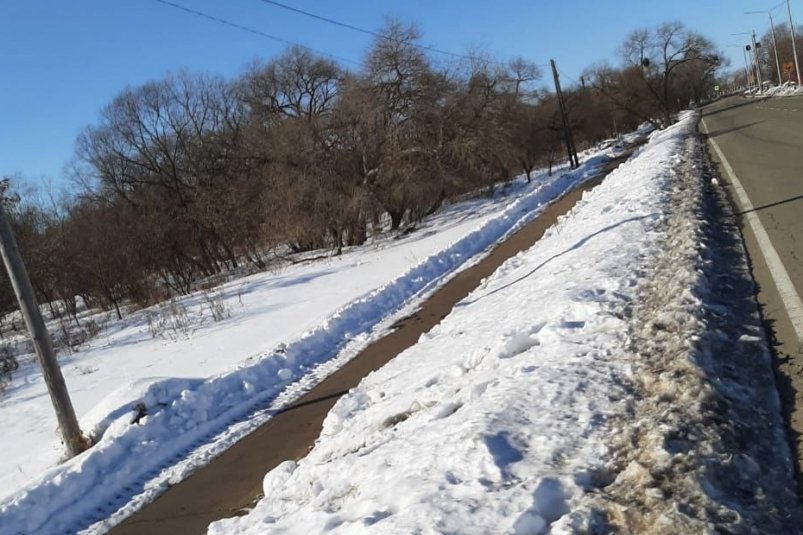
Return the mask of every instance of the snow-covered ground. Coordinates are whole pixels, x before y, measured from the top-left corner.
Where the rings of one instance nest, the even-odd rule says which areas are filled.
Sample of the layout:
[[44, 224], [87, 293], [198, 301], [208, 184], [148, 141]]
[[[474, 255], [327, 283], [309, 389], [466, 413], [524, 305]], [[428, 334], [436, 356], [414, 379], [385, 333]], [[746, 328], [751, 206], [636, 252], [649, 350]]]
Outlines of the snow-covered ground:
[[[790, 533], [799, 531], [800, 516], [766, 345], [757, 320], [734, 329], [751, 375], [745, 380], [731, 354], [710, 354], [722, 332], [706, 323], [706, 260], [699, 169], [695, 167], [696, 115], [689, 113], [677, 125], [654, 135], [642, 152], [612, 174], [529, 250], [508, 261], [421, 340], [340, 399], [325, 420], [323, 431], [313, 450], [301, 462], [286, 461], [264, 477], [264, 497], [248, 515], [212, 523], [210, 534], [315, 533], [606, 533], [611, 526], [630, 533]], [[756, 429], [749, 445], [739, 442], [740, 429]], [[728, 316], [726, 308], [710, 306], [722, 319]]]
[[[0, 399], [0, 428], [4, 429], [0, 459], [0, 492], [7, 496], [0, 504], [0, 533], [70, 531], [111, 516], [97, 528], [114, 523], [266, 420], [278, 408], [302, 394], [382, 332], [398, 316], [443, 283], [454, 271], [479, 259], [483, 250], [535, 217], [547, 203], [594, 174], [595, 168], [616, 152], [612, 148], [585, 154], [581, 169], [549, 178], [542, 172], [528, 185], [521, 178], [490, 197], [477, 198], [450, 206], [427, 220], [412, 233], [383, 239], [326, 260], [286, 267], [283, 271], [249, 276], [212, 291], [213, 299], [226, 313], [217, 321], [211, 321], [210, 295], [201, 293], [176, 301], [171, 314], [164, 306], [141, 311], [121, 322], [109, 324], [101, 335], [80, 351], [62, 359], [62, 367], [83, 427], [99, 439], [99, 443], [83, 455], [56, 467], [61, 451], [55, 435], [55, 423], [38, 367], [30, 361], [17, 372], [5, 396]], [[164, 327], [155, 338], [153, 326], [161, 318], [181, 324], [181, 328]]]
[[792, 84], [787, 82], [779, 86], [773, 86], [760, 93], [755, 90], [745, 92], [744, 95], [749, 97], [758, 98], [781, 97], [800, 95], [803, 94], [803, 89], [795, 84]]
[[766, 91], [765, 96], [778, 97], [799, 95], [803, 94], [803, 88], [792, 84], [786, 83], [779, 86], [773, 87]]

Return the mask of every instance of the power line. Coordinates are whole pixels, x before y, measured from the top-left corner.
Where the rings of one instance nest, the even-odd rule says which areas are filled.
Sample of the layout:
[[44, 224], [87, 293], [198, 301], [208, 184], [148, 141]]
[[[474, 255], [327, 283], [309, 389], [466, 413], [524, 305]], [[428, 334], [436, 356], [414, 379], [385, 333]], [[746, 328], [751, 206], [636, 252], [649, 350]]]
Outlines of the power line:
[[566, 79], [567, 79], [575, 85], [577, 86], [581, 86], [584, 84], [582, 84], [575, 78], [571, 76], [566, 75], [564, 72], [558, 69], [558, 72], [560, 76]]
[[265, 3], [303, 15], [325, 22], [365, 34], [380, 38], [384, 38], [384, 36], [376, 32], [362, 28], [346, 23], [332, 19], [303, 10], [272, 0], [260, 0]]
[[250, 27], [211, 15], [207, 13], [165, 0], [153, 0], [156, 2], [194, 15], [205, 19], [272, 40], [286, 45], [297, 46], [301, 46], [322, 55], [347, 63], [359, 66], [359, 62], [304, 45], [300, 43], [284, 39]]
[[[397, 42], [397, 40], [389, 36], [344, 22], [333, 19], [307, 11], [273, 0], [260, 0], [261, 2], [305, 16], [347, 29], [381, 39]], [[460, 59], [472, 61], [478, 59], [469, 55], [457, 53], [421, 44], [411, 43], [416, 48]], [[487, 63], [507, 66], [507, 64], [502, 62], [487, 59]]]
[[[359, 66], [360, 62], [279, 37], [254, 28], [212, 15], [208, 13], [166, 0], [153, 0], [156, 2], [211, 21], [275, 41], [289, 46], [301, 46], [317, 53], [345, 63]], [[259, 0], [265, 3], [354, 31], [372, 36], [381, 39], [392, 41], [396, 41], [394, 38], [363, 28], [306, 11], [272, 0]], [[456, 53], [425, 45], [411, 43], [411, 45], [419, 49], [470, 61], [478, 60], [487, 63], [507, 67], [507, 63], [479, 57]], [[540, 67], [548, 67], [548, 64], [535, 64]]]

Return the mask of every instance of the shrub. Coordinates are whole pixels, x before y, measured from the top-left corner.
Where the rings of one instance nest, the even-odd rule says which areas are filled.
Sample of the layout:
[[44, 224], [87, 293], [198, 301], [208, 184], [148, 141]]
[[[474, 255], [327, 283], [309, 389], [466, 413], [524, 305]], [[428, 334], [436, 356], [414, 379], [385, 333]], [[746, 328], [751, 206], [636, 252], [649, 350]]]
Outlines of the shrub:
[[10, 347], [4, 344], [5, 345], [0, 346], [0, 396], [4, 393], [7, 386], [11, 381], [13, 372], [17, 370], [19, 365], [17, 360]]
[[204, 292], [203, 296], [205, 307], [209, 312], [214, 322], [219, 322], [230, 317], [231, 313], [230, 307], [223, 301], [221, 293], [216, 293]]
[[185, 307], [173, 299], [157, 306], [155, 310], [147, 311], [146, 318], [149, 332], [153, 338], [161, 337], [170, 340], [175, 341], [181, 338], [187, 338], [191, 333], [191, 323], [189, 315]]

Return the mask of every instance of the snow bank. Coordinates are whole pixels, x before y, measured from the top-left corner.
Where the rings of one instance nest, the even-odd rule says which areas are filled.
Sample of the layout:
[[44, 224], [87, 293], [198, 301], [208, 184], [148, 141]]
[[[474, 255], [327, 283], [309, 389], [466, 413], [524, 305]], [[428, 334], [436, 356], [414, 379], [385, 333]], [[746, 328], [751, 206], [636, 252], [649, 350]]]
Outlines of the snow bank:
[[738, 228], [726, 196], [717, 185], [698, 137], [690, 136], [678, 160], [662, 252], [651, 268], [651, 276], [634, 304], [629, 343], [636, 355], [632, 369], [632, 388], [635, 404], [614, 423], [612, 463], [619, 471], [596, 503], [622, 531], [661, 534], [688, 533], [801, 533], [802, 519], [770, 356], [755, 298], [755, 291]]
[[803, 89], [795, 84], [791, 84], [787, 82], [779, 86], [773, 86], [764, 91], [759, 93], [754, 90], [750, 92], [745, 92], [744, 96], [751, 98], [758, 98], [781, 97], [800, 95], [803, 94]]
[[785, 83], [781, 85], [773, 87], [764, 92], [764, 96], [775, 97], [781, 97], [799, 95], [803, 94], [803, 88], [793, 84]]
[[[563, 180], [541, 171], [529, 185], [523, 177], [495, 188], [491, 195], [479, 195], [450, 204], [403, 234], [387, 232], [374, 237], [362, 246], [345, 248], [342, 254], [312, 262], [303, 260], [303, 255], [296, 256], [300, 263], [293, 264], [274, 262], [270, 270], [234, 280], [211, 291], [202, 291], [126, 315], [121, 322], [111, 317], [114, 313], [87, 309], [78, 315], [80, 323], [100, 325], [100, 334], [72, 354], [59, 353], [59, 361], [83, 428], [95, 437], [103, 433], [110, 413], [121, 414], [134, 406], [153, 377], [194, 379], [211, 377], [230, 371], [236, 366], [262, 357], [318, 326], [346, 304], [394, 280], [432, 254], [438, 253], [488, 220], [498, 217], [513, 199], [528, 195], [548, 181]], [[0, 502], [40, 477], [45, 471], [59, 463], [64, 454], [56, 430], [56, 422], [40, 368], [33, 354], [20, 357], [20, 365], [0, 402], [0, 427], [11, 440], [0, 440]], [[24, 333], [5, 333], [6, 342], [23, 344]], [[54, 334], [62, 331], [57, 319], [47, 326]], [[215, 321], [212, 304], [225, 310]]]
[[[694, 525], [696, 532], [714, 532], [725, 525], [732, 532], [749, 532], [757, 526], [741, 520], [761, 511], [779, 518], [797, 518], [795, 510], [776, 510], [789, 501], [773, 502], [773, 490], [789, 490], [791, 479], [787, 458], [787, 473], [772, 471], [778, 486], [761, 488], [759, 495], [741, 499], [738, 495], [699, 492], [673, 496], [647, 481], [660, 480], [664, 464], [621, 464], [623, 450], [659, 461], [691, 457], [695, 438], [686, 436], [682, 452], [669, 440], [620, 447], [633, 430], [648, 432], [661, 425], [654, 413], [642, 412], [635, 389], [649, 373], [631, 337], [634, 328], [632, 312], [652, 276], [652, 264], [667, 256], [666, 247], [684, 247], [685, 253], [670, 256], [683, 264], [675, 270], [694, 274], [698, 263], [694, 241], [669, 241], [668, 213], [684, 208], [675, 204], [677, 175], [689, 137], [695, 135], [696, 116], [687, 113], [677, 125], [653, 135], [649, 145], [610, 176], [530, 250], [510, 260], [428, 334], [337, 402], [325, 421], [323, 431], [313, 450], [298, 463], [288, 461], [264, 476], [264, 497], [247, 516], [214, 522], [209, 534], [314, 533], [588, 533], [620, 529], [625, 532], [674, 533], [671, 521], [717, 510], [722, 515]], [[648, 498], [663, 503], [656, 515], [668, 523], [634, 524], [621, 517], [630, 504], [608, 488], [629, 486]], [[667, 302], [688, 297], [694, 282], [681, 275], [655, 294]], [[778, 415], [765, 426], [765, 446], [783, 451]], [[766, 390], [745, 391], [745, 399], [769, 411], [778, 407], [760, 397]], [[683, 385], [672, 380], [682, 366], [653, 379], [670, 389]], [[700, 364], [687, 358], [687, 373], [705, 376]], [[756, 476], [756, 467], [744, 461], [746, 482]], [[650, 319], [674, 324], [657, 307]], [[718, 438], [699, 444], [699, 461]], [[694, 346], [683, 338], [675, 342], [690, 352]], [[683, 404], [685, 413], [691, 421], [696, 407]], [[694, 474], [698, 489], [711, 488]], [[674, 219], [679, 222], [691, 213], [681, 212]]]
[[263, 533], [270, 530], [285, 533], [411, 533], [421, 531], [468, 533], [527, 533], [560, 532], [590, 528], [594, 515], [581, 513], [587, 492], [609, 481], [607, 438], [610, 416], [625, 411], [628, 378], [626, 309], [634, 296], [659, 233], [674, 156], [694, 119], [687, 117], [681, 124], [656, 135], [640, 154], [613, 173], [533, 248], [509, 261], [416, 345], [373, 374], [333, 407], [315, 449], [297, 465], [288, 462], [265, 476], [265, 497], [248, 516], [213, 523], [209, 533]]
[[[501, 212], [438, 253], [430, 256], [396, 279], [340, 308], [320, 325], [288, 344], [246, 366], [208, 379], [167, 380], [147, 383], [136, 383], [114, 394], [89, 416], [98, 423], [96, 429], [102, 436], [98, 444], [84, 454], [49, 471], [42, 477], [0, 504], [0, 533], [39, 533], [78, 530], [100, 520], [99, 529], [114, 524], [216, 454], [271, 414], [260, 410], [295, 381], [305, 377], [304, 388], [312, 387], [331, 368], [321, 371], [321, 364], [330, 361], [349, 343], [365, 343], [373, 329], [402, 306], [434, 289], [459, 268], [474, 259], [491, 245], [533, 219], [544, 205], [595, 174], [595, 169], [609, 159], [609, 152], [590, 157], [580, 169], [545, 181], [543, 185], [527, 192]], [[182, 464], [179, 469], [166, 469], [199, 448], [204, 451]], [[112, 521], [101, 520], [112, 515]]]

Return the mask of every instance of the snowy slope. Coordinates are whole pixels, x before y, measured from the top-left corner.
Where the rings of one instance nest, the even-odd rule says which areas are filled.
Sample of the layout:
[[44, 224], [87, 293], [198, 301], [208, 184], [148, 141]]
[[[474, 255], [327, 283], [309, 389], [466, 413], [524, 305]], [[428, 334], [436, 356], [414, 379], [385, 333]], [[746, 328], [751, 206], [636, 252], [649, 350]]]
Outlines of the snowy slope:
[[[392, 317], [436, 288], [457, 269], [473, 261], [492, 244], [534, 218], [547, 203], [594, 174], [594, 169], [613, 153], [609, 150], [585, 155], [585, 163], [579, 170], [550, 178], [541, 173], [530, 186], [520, 181], [492, 199], [475, 199], [447, 208], [406, 237], [356, 249], [326, 261], [289, 268], [286, 272], [256, 275], [224, 286], [219, 293], [232, 316], [220, 322], [199, 321], [190, 334], [169, 341], [149, 338], [143, 314], [112, 330], [88, 348], [65, 360], [66, 378], [85, 429], [93, 429], [101, 441], [87, 453], [51, 469], [58, 455], [47, 397], [33, 365], [17, 378], [0, 406], [0, 423], [16, 441], [3, 441], [3, 488], [13, 492], [0, 506], [0, 532], [46, 532], [78, 529], [96, 521], [111, 525], [208, 460], [318, 382], [392, 322]], [[205, 299], [200, 294], [180, 301], [192, 317], [201, 318]], [[145, 409], [148, 414], [133, 424], [135, 406]]]
[[[631, 527], [634, 532], [672, 533], [673, 518], [692, 516], [691, 510], [733, 512], [720, 526], [701, 520], [688, 533], [712, 532], [725, 525], [735, 532], [751, 532], [750, 510], [738, 508], [748, 502], [757, 511], [776, 511], [766, 497], [788, 505], [791, 467], [783, 440], [776, 400], [761, 389], [743, 395], [767, 414], [764, 437], [778, 458], [755, 469], [770, 468], [774, 486], [760, 488], [761, 496], [740, 502], [728, 495], [708, 495], [719, 487], [694, 471], [697, 457], [687, 450], [679, 455], [656, 429], [646, 451], [631, 443], [633, 461], [621, 466], [617, 440], [651, 431], [659, 420], [651, 401], [640, 406], [636, 389], [643, 386], [635, 375], [645, 368], [631, 347], [631, 310], [649, 276], [651, 265], [664, 255], [667, 242], [686, 249], [677, 258], [675, 284], [659, 288], [666, 301], [689, 297], [697, 262], [694, 241], [670, 242], [668, 220], [686, 221], [691, 212], [669, 218], [677, 191], [676, 178], [687, 139], [693, 135], [696, 117], [689, 113], [676, 125], [654, 136], [640, 154], [618, 169], [530, 250], [510, 260], [417, 344], [367, 378], [332, 408], [315, 448], [301, 462], [285, 462], [264, 477], [265, 496], [247, 516], [212, 523], [210, 534], [409, 533], [577, 533], [601, 529], [627, 506], [601, 491], [612, 483], [637, 488], [666, 507], [655, 507], [658, 529]], [[689, 479], [687, 496], [664, 496], [659, 484], [643, 486], [673, 459], [686, 458]], [[694, 415], [705, 399], [690, 397], [679, 405], [678, 418]], [[707, 437], [698, 446], [704, 462], [721, 462], [710, 456], [719, 437]], [[669, 389], [674, 372], [670, 367], [656, 381]], [[682, 308], [690, 326], [699, 326], [690, 310]], [[674, 342], [688, 351], [691, 345], [683, 338]], [[789, 518], [799, 518], [797, 510], [785, 510]], [[770, 370], [764, 353], [763, 369]], [[678, 358], [678, 365], [694, 366]]]

